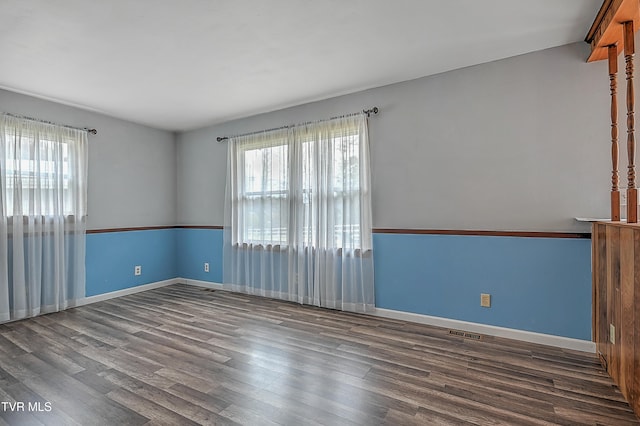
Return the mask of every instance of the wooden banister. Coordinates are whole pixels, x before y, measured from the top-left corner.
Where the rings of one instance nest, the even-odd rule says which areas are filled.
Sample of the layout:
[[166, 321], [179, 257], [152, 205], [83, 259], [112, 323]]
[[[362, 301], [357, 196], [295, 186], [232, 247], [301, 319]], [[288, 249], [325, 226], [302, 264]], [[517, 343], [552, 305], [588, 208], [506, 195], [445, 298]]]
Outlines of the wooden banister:
[[591, 53], [587, 61], [608, 60], [611, 100], [611, 152], [612, 166], [610, 204], [612, 221], [620, 221], [620, 196], [618, 163], [619, 157], [618, 125], [617, 118], [617, 73], [618, 69], [617, 55], [624, 50], [626, 81], [627, 131], [627, 156], [628, 164], [627, 175], [628, 181], [626, 194], [627, 202], [627, 223], [638, 223], [638, 192], [635, 181], [635, 132], [634, 65], [633, 61], [635, 53], [634, 33], [640, 25], [640, 0], [604, 0], [602, 5], [585, 39], [591, 46]]
[[617, 103], [617, 76], [618, 68], [617, 59], [618, 53], [616, 44], [608, 46], [608, 62], [610, 83], [611, 103], [611, 146], [612, 168], [611, 208], [611, 221], [620, 221], [620, 194], [619, 190], [618, 153], [618, 131], [617, 118], [618, 114]]
[[634, 39], [634, 21], [628, 21], [624, 23], [624, 51], [626, 67], [627, 93], [627, 147], [628, 165], [627, 206], [627, 223], [637, 223], [638, 203], [637, 189], [635, 187], [635, 148], [634, 127], [635, 123], [634, 116], [634, 106], [635, 102], [634, 93], [634, 84], [633, 80], [634, 67], [633, 60], [635, 52]]
[[[590, 61], [608, 59], [611, 100], [611, 157], [612, 161], [611, 190], [611, 222], [601, 222], [593, 224], [592, 241], [592, 258], [593, 298], [592, 302], [593, 336], [602, 363], [636, 414], [640, 416], [640, 294], [640, 250], [637, 243], [640, 236], [640, 225], [638, 221], [638, 197], [635, 180], [635, 120], [634, 59], [635, 51], [634, 34], [640, 23], [640, 0], [605, 0], [586, 38], [591, 45]], [[626, 82], [628, 186], [627, 191], [627, 223], [620, 222], [620, 196], [618, 163], [619, 159], [617, 89], [618, 53], [624, 52]]]

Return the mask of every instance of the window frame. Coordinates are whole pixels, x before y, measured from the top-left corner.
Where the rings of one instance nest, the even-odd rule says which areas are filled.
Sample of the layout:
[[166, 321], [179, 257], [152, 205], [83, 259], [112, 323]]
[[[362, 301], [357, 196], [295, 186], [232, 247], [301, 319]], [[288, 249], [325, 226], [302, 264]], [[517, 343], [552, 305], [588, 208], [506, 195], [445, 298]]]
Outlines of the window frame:
[[[243, 187], [247, 178], [245, 171], [246, 165], [246, 153], [252, 150], [280, 146], [287, 146], [291, 143], [281, 134], [274, 134], [272, 142], [243, 142], [236, 146], [235, 166], [242, 171], [242, 178], [237, 176], [234, 184], [241, 192], [232, 195], [238, 199], [237, 213], [233, 221], [239, 228], [232, 233], [238, 241], [232, 241], [237, 246], [256, 245], [271, 247], [285, 248], [290, 245], [291, 237], [290, 227], [291, 221], [287, 220], [287, 226], [284, 232], [284, 239], [274, 240], [256, 240], [247, 237], [249, 232], [244, 225], [242, 219], [247, 211], [244, 202], [247, 196], [261, 196], [268, 197], [274, 195], [283, 195], [289, 203], [294, 203], [297, 199], [303, 200], [307, 197], [311, 197], [312, 191], [311, 185], [305, 186], [304, 182], [299, 182], [298, 188], [301, 188], [298, 194], [293, 193], [293, 179], [290, 172], [293, 162], [298, 160], [292, 157], [291, 149], [287, 149], [287, 182], [284, 189], [274, 190], [266, 190], [249, 192]], [[355, 137], [356, 151], [358, 155], [358, 170], [360, 170], [361, 162], [360, 141], [359, 137], [360, 133], [358, 126], [341, 126], [341, 135], [332, 138], [328, 131], [330, 137], [318, 139], [314, 137], [317, 132], [309, 130], [298, 131], [296, 143], [302, 145], [307, 144], [330, 143], [334, 146], [336, 139]], [[358, 219], [358, 223], [334, 225], [343, 227], [348, 226], [352, 229], [348, 233], [358, 235], [356, 247], [346, 247], [343, 240], [341, 245], [335, 241], [340, 250], [346, 249], [359, 251], [363, 249], [362, 232], [362, 221]], [[335, 199], [342, 199], [358, 196], [367, 189], [361, 186], [359, 177], [357, 189], [352, 189], [348, 191], [342, 190], [334, 184], [332, 192]], [[316, 240], [309, 243], [304, 243], [305, 247], [315, 248], [317, 244]], [[309, 233], [313, 240], [316, 231], [312, 229]], [[336, 236], [340, 233], [334, 230], [332, 235]]]
[[[41, 218], [44, 224], [58, 218], [62, 218], [66, 224], [74, 221], [77, 213], [71, 207], [79, 201], [69, 196], [74, 180], [79, 178], [72, 173], [74, 162], [72, 158], [73, 144], [80, 142], [74, 138], [66, 136], [60, 140], [47, 134], [37, 130], [26, 129], [15, 125], [5, 124], [5, 137], [14, 147], [26, 145], [29, 150], [29, 155], [24, 159], [21, 153], [19, 160], [15, 152], [7, 150], [2, 163], [5, 168], [7, 199], [3, 209], [4, 215], [10, 223], [14, 223], [17, 217], [21, 217], [25, 224], [29, 218]], [[66, 209], [56, 214], [50, 208], [51, 204], [32, 213], [26, 211], [23, 199], [22, 214], [14, 214], [13, 201], [10, 196], [9, 188], [13, 192], [16, 188], [13, 184], [16, 180], [20, 181], [21, 195], [25, 200], [25, 193], [36, 189], [40, 185], [41, 190], [57, 191], [54, 181], [61, 172], [62, 176], [62, 191], [57, 202], [61, 202]], [[40, 154], [34, 154], [36, 148], [44, 144], [48, 144], [51, 150], [60, 151], [56, 158], [41, 158]], [[77, 216], [83, 221], [87, 215], [87, 207], [85, 202], [80, 202], [81, 210]], [[42, 125], [51, 125], [47, 122]], [[85, 191], [87, 183], [85, 179]]]

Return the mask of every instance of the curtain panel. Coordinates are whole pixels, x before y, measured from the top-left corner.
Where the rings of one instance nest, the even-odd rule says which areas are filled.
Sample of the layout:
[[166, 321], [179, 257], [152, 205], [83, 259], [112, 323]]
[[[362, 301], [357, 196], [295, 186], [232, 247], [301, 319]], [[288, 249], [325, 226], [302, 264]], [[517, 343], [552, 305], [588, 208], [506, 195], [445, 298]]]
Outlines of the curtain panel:
[[0, 322], [24, 318], [61, 310], [74, 305], [85, 293], [85, 247], [87, 184], [87, 131], [69, 128], [3, 114], [0, 117]]
[[223, 281], [230, 290], [330, 308], [358, 312], [368, 312], [374, 309], [374, 297], [369, 146], [366, 115], [360, 114], [234, 138], [228, 140], [227, 182], [225, 208]]

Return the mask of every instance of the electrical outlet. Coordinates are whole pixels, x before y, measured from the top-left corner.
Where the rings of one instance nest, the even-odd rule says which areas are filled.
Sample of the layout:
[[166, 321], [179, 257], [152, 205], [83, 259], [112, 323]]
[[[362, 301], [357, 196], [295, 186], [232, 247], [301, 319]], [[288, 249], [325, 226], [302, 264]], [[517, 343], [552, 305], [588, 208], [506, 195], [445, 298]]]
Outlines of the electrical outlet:
[[615, 326], [612, 324], [610, 324], [609, 337], [610, 343], [615, 345]]
[[210, 267], [208, 262], [205, 262], [204, 265], [204, 272], [208, 272], [207, 273], [210, 271]]
[[620, 195], [620, 203], [622, 206], [626, 206], [627, 204], [627, 188], [621, 188], [619, 189]]
[[134, 268], [134, 275], [136, 276], [140, 276], [142, 272], [142, 268], [141, 265], [136, 265]]
[[489, 294], [482, 293], [481, 296], [481, 307], [491, 307], [491, 295]]

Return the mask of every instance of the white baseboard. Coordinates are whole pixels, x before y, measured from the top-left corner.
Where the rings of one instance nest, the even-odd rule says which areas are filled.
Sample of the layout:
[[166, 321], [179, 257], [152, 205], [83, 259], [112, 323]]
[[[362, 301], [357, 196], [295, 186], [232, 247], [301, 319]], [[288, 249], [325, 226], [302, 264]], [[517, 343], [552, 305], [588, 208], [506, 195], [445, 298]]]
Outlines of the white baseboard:
[[106, 300], [149, 290], [183, 282], [180, 278], [174, 278], [133, 287], [102, 294], [83, 298], [78, 300], [74, 306], [81, 306]]
[[499, 337], [552, 346], [568, 349], [592, 353], [596, 353], [596, 346], [594, 342], [583, 340], [552, 335], [495, 326], [419, 314], [379, 308], [378, 307], [372, 315], [388, 318], [407, 321], [440, 327], [467, 331]]
[[223, 284], [221, 283], [213, 282], [198, 280], [188, 279], [182, 278], [178, 278], [178, 281], [185, 284], [190, 285], [206, 288], [221, 290], [223, 289]]

